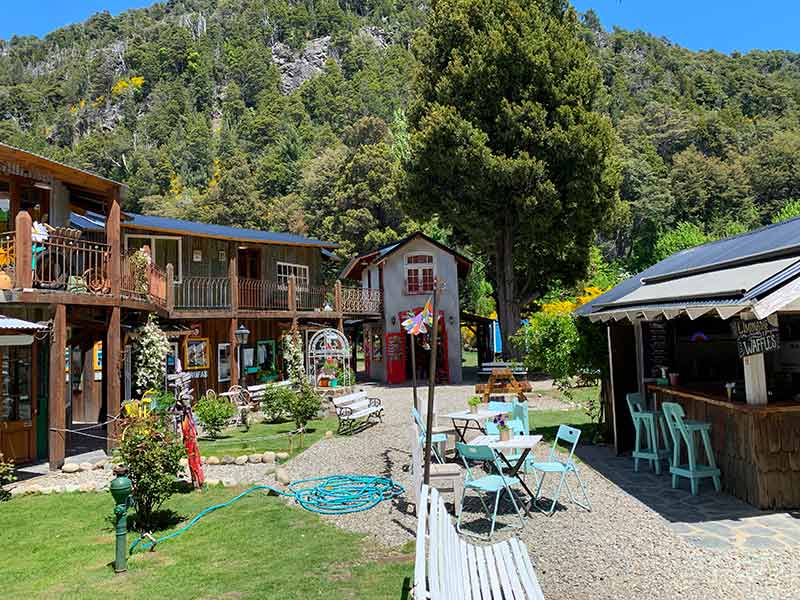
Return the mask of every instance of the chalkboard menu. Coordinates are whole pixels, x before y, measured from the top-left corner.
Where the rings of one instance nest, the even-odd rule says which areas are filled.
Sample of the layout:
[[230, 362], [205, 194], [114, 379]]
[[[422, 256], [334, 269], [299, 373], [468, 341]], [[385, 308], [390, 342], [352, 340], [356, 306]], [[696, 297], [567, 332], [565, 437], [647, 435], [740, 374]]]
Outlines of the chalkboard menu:
[[671, 349], [669, 333], [666, 322], [658, 321], [646, 321], [642, 323], [642, 330], [644, 349], [644, 371], [645, 377], [661, 377], [661, 372], [660, 367], [671, 368]]
[[735, 319], [732, 323], [733, 332], [736, 338], [737, 348], [740, 358], [757, 354], [760, 354], [777, 350], [780, 344], [778, 327], [772, 325], [766, 320], [746, 320]]

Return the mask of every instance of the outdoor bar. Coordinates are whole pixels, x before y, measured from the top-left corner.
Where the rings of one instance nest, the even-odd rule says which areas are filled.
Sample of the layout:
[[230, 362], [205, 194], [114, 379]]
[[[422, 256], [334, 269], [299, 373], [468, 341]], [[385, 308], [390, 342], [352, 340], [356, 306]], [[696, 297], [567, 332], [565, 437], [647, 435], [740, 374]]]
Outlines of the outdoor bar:
[[800, 220], [795, 220], [680, 252], [623, 283], [578, 310], [578, 314], [607, 324], [612, 395], [612, 413], [616, 448], [619, 454], [633, 449], [634, 429], [627, 399], [637, 393], [648, 409], [663, 415], [663, 403], [676, 403], [682, 408], [688, 423], [710, 424], [710, 443], [724, 490], [761, 509], [800, 507], [800, 247], [794, 240], [800, 239]]

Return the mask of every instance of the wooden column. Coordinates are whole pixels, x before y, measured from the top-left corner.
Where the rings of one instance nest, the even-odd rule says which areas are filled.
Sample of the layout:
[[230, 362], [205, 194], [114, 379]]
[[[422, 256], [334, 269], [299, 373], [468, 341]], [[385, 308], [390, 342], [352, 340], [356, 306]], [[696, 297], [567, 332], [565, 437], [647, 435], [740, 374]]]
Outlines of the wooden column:
[[53, 431], [52, 428], [60, 429], [66, 429], [66, 416], [64, 366], [66, 342], [66, 306], [58, 303], [55, 307], [49, 359], [49, 400], [48, 404], [49, 442], [49, 465], [51, 470], [57, 470], [63, 465], [65, 456], [65, 444], [66, 434], [62, 431]]
[[343, 318], [343, 313], [342, 290], [341, 281], [337, 280], [334, 287], [334, 310], [338, 315], [337, 325], [337, 329], [343, 334], [344, 333]]
[[174, 310], [174, 266], [169, 262], [166, 267], [166, 308], [168, 313], [171, 314]]
[[108, 216], [106, 220], [106, 241], [110, 248], [109, 264], [107, 269], [107, 273], [110, 280], [112, 296], [119, 296], [121, 283], [121, 241], [120, 218], [121, 213], [120, 204], [120, 193], [119, 188], [115, 188], [112, 197]]
[[32, 221], [28, 211], [19, 211], [16, 217], [15, 224], [15, 251], [16, 255], [15, 274], [15, 288], [31, 288], [33, 284], [32, 255]]
[[231, 310], [235, 317], [239, 307], [239, 298], [238, 275], [238, 264], [236, 256], [232, 256], [229, 261], [229, 268], [228, 272], [229, 280], [230, 294]]
[[234, 317], [230, 320], [229, 331], [229, 340], [231, 351], [231, 357], [230, 361], [231, 365], [231, 385], [236, 385], [239, 381], [238, 371], [239, 367], [238, 360], [238, 349], [236, 337], [236, 331], [238, 327], [238, 318]]
[[[103, 384], [105, 392], [107, 418], [110, 419], [119, 416], [121, 407], [121, 376], [123, 368], [121, 346], [121, 308], [112, 306], [103, 347]], [[107, 446], [110, 451], [118, 444], [113, 439], [118, 439], [120, 432], [116, 421], [109, 423], [107, 430]]]

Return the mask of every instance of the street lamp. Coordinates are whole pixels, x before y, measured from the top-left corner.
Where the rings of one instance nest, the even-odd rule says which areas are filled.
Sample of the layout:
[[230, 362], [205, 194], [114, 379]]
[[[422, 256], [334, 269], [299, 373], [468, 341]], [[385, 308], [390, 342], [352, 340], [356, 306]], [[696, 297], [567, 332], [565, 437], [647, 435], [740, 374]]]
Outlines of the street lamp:
[[243, 369], [243, 363], [242, 358], [243, 356], [242, 347], [247, 344], [248, 339], [250, 332], [244, 324], [240, 324], [235, 333], [238, 349], [238, 359], [239, 357], [238, 366], [238, 383], [241, 387], [243, 379], [242, 375]]

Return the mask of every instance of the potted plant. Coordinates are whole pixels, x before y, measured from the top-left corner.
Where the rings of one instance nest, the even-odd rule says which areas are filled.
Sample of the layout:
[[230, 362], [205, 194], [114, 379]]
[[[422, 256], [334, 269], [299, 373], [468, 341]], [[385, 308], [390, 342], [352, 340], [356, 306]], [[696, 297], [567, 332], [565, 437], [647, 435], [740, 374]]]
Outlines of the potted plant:
[[472, 395], [468, 400], [468, 404], [470, 413], [474, 414], [478, 414], [478, 409], [481, 403], [481, 398], [476, 395]]
[[505, 416], [501, 414], [494, 417], [493, 422], [498, 427], [500, 441], [510, 441], [512, 432], [510, 428], [505, 419]]

